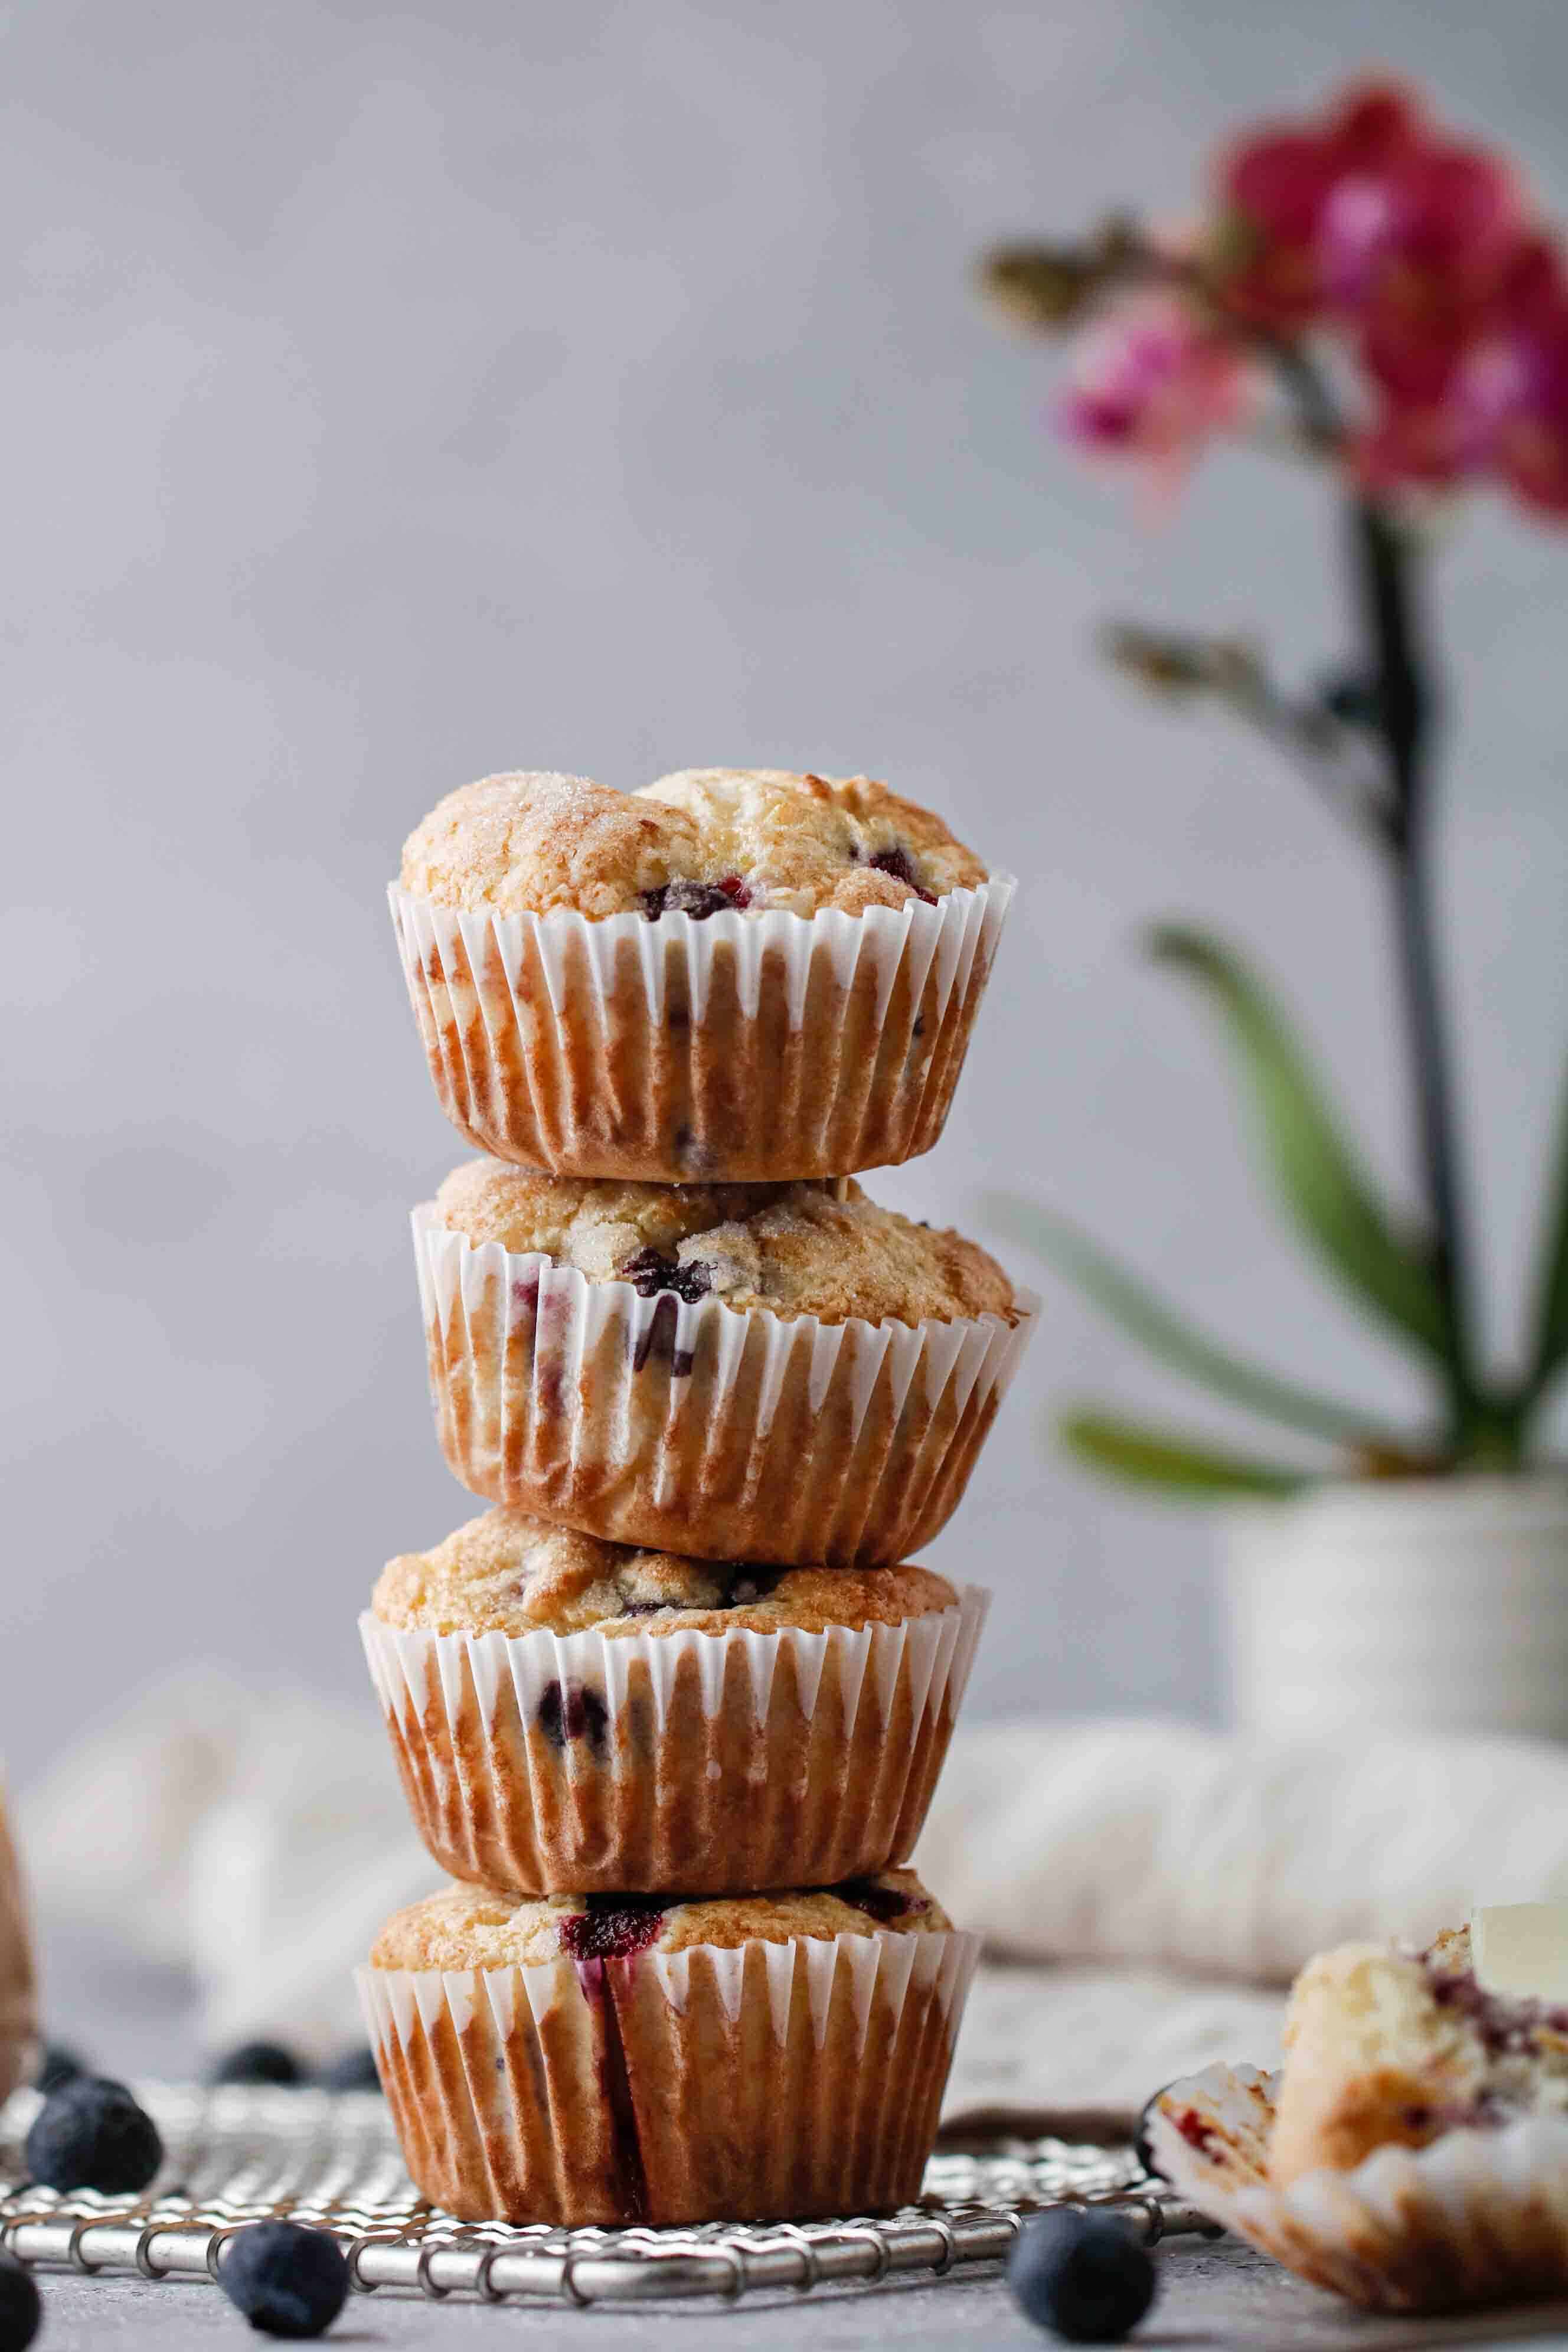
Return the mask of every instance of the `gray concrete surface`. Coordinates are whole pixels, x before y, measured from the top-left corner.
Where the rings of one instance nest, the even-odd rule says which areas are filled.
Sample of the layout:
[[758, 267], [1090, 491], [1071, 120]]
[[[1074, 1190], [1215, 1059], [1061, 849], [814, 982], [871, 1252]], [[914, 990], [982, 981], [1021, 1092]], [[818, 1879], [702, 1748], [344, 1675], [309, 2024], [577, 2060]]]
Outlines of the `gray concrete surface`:
[[[573, 2313], [509, 2306], [501, 2312], [453, 2303], [435, 2308], [376, 2296], [353, 2302], [327, 2340], [334, 2347], [418, 2346], [426, 2352], [507, 2342], [661, 2352], [663, 2347], [700, 2344], [712, 2352], [865, 2351], [896, 2342], [907, 2352], [946, 2352], [950, 2347], [1038, 2347], [1050, 2341], [1018, 2313], [997, 2270], [980, 2280], [932, 2287], [898, 2286], [756, 2304]], [[1346, 2311], [1234, 2241], [1201, 2247], [1173, 2243], [1161, 2252], [1162, 2297], [1134, 2342], [1150, 2352], [1412, 2352], [1415, 2347], [1493, 2347], [1527, 2341], [1538, 2352], [1568, 2352], [1568, 2308], [1462, 2321], [1377, 2322]], [[217, 2291], [203, 2285], [154, 2285], [136, 2280], [79, 2281], [65, 2275], [42, 2279], [48, 2316], [39, 2352], [94, 2352], [103, 2345], [140, 2352], [207, 2342], [252, 2340]]]
[[[1238, 119], [1313, 96], [1371, 52], [1426, 78], [1458, 120], [1517, 146], [1559, 212], [1568, 195], [1568, 12], [1526, 0], [983, 0], [542, 5], [310, 0], [274, 8], [25, 0], [2, 11], [5, 637], [5, 1138], [0, 1167], [1, 1444], [10, 1568], [0, 1613], [0, 1748], [20, 1778], [168, 1659], [205, 1652], [268, 1676], [360, 1690], [353, 1614], [384, 1557], [443, 1534], [466, 1510], [429, 1439], [405, 1214], [457, 1156], [420, 1066], [381, 894], [404, 831], [440, 791], [498, 765], [567, 765], [622, 784], [706, 761], [868, 768], [937, 803], [1026, 886], [948, 1139], [879, 1189], [917, 1213], [989, 1228], [979, 1196], [999, 1179], [1075, 1210], [1234, 1340], [1390, 1409], [1411, 1394], [1404, 1370], [1294, 1259], [1251, 1188], [1217, 1052], [1195, 1010], [1131, 951], [1145, 917], [1184, 909], [1250, 941], [1299, 1003], [1391, 1182], [1402, 1179], [1405, 1126], [1375, 887], [1295, 780], [1219, 725], [1144, 708], [1094, 666], [1086, 639], [1107, 610], [1257, 628], [1294, 677], [1333, 657], [1345, 623], [1323, 486], [1244, 455], [1211, 466], [1163, 532], [1141, 532], [1126, 497], [1079, 473], [1040, 427], [1052, 362], [982, 316], [965, 279], [974, 248], [1004, 231], [1070, 228], [1120, 198], [1180, 215], [1211, 143]], [[1500, 1348], [1514, 1333], [1568, 1001], [1561, 740], [1562, 547], [1483, 506], [1442, 560], [1441, 612], [1458, 719], [1445, 791], [1445, 892]], [[978, 1709], [1218, 1705], [1209, 1530], [1083, 1485], [1041, 1449], [1047, 1401], [1109, 1392], [1172, 1411], [1184, 1401], [1060, 1292], [941, 1564], [982, 1569], [1000, 1598], [973, 1690]]]

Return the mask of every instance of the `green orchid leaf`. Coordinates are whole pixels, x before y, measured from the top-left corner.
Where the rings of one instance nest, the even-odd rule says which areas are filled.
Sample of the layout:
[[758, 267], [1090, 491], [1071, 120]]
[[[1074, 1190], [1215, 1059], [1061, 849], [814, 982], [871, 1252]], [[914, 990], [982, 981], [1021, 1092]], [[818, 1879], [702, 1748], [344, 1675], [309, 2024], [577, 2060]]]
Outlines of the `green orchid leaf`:
[[1031, 1202], [1009, 1194], [992, 1194], [982, 1203], [989, 1221], [1070, 1281], [1152, 1354], [1217, 1394], [1265, 1418], [1300, 1430], [1337, 1445], [1401, 1447], [1408, 1442], [1375, 1426], [1368, 1414], [1357, 1406], [1294, 1384], [1236, 1354], [1197, 1328], [1136, 1276], [1114, 1262], [1095, 1242], [1064, 1219]]
[[1058, 1428], [1068, 1449], [1091, 1467], [1130, 1483], [1159, 1488], [1170, 1494], [1206, 1496], [1225, 1495], [1284, 1497], [1297, 1494], [1315, 1483], [1310, 1473], [1262, 1462], [1207, 1444], [1133, 1423], [1097, 1409], [1084, 1409], [1064, 1416]]
[[1297, 1226], [1354, 1297], [1447, 1365], [1453, 1360], [1452, 1336], [1440, 1290], [1422, 1248], [1398, 1234], [1340, 1130], [1299, 1043], [1277, 1004], [1228, 946], [1197, 930], [1173, 925], [1157, 928], [1149, 940], [1152, 957], [1194, 979], [1225, 1017], [1232, 1047], [1252, 1099], [1264, 1159], [1278, 1193]]
[[1568, 1096], [1565, 1092], [1549, 1188], [1545, 1227], [1530, 1363], [1524, 1388], [1525, 1398], [1532, 1403], [1549, 1388], [1568, 1361]]

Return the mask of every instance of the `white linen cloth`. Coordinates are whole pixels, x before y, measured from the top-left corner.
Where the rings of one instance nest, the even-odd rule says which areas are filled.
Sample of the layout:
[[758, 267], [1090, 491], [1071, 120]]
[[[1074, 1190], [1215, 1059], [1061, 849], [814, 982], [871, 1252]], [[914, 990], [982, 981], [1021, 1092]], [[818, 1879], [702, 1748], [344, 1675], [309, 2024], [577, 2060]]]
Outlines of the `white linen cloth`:
[[[1125, 2117], [1160, 2082], [1220, 2057], [1271, 2062], [1283, 1984], [1311, 1951], [1349, 1937], [1427, 1936], [1467, 1916], [1473, 1895], [1568, 1898], [1568, 1750], [1521, 1741], [1390, 1738], [1284, 1745], [1168, 1723], [983, 1726], [956, 1736], [917, 1860], [950, 1912], [1008, 1960], [1058, 1965], [984, 1969], [960, 2049], [949, 2111], [996, 2107]], [[440, 1883], [410, 1827], [383, 1731], [372, 1706], [334, 1708], [308, 1694], [260, 1691], [215, 1671], [174, 1676], [70, 1754], [18, 1803], [19, 1832], [41, 1916], [117, 1934], [139, 1953], [195, 1967], [204, 1992], [203, 2032], [212, 2046], [264, 2032], [321, 2055], [360, 2032], [348, 1975], [389, 1912]]]

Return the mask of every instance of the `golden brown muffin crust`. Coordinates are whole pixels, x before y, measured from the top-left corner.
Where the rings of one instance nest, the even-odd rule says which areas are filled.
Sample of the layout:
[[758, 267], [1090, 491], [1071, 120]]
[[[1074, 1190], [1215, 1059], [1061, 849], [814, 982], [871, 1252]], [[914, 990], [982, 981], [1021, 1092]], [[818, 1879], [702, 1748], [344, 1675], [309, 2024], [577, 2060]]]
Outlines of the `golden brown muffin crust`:
[[599, 1631], [610, 1636], [743, 1630], [764, 1633], [893, 1623], [957, 1605], [957, 1593], [945, 1579], [916, 1565], [864, 1570], [811, 1568], [781, 1570], [688, 1559], [606, 1543], [502, 1507], [467, 1522], [428, 1552], [402, 1555], [388, 1562], [374, 1590], [372, 1607], [382, 1622], [399, 1628], [453, 1633]]
[[901, 906], [921, 889], [934, 897], [984, 881], [987, 871], [939, 817], [864, 775], [841, 780], [784, 772], [708, 769], [679, 771], [634, 795], [685, 814], [695, 824], [705, 858], [704, 880], [732, 873], [745, 880], [754, 904], [810, 915], [830, 906], [856, 914], [873, 905]]
[[[703, 1899], [625, 1897], [626, 1910], [647, 1915], [637, 1948], [671, 1953], [705, 1944], [731, 1948], [754, 1939], [771, 1942], [891, 1932], [946, 1932], [952, 1923], [911, 1870], [899, 1868], [841, 1889]], [[560, 1895], [521, 1902], [485, 1888], [454, 1885], [395, 1916], [381, 1931], [370, 1957], [374, 1969], [464, 1970], [540, 1965], [575, 1954], [571, 1922], [614, 1908], [621, 1898]]]
[[582, 777], [548, 771], [496, 774], [447, 794], [411, 834], [403, 850], [402, 888], [443, 905], [542, 914], [570, 907], [595, 919], [627, 911], [657, 912], [648, 900], [671, 884], [743, 886], [730, 901], [740, 910], [780, 910], [809, 916], [830, 907], [857, 914], [876, 904], [896, 908], [985, 880], [987, 871], [938, 817], [865, 777], [837, 780], [781, 771], [683, 771], [627, 795]]
[[637, 907], [642, 893], [694, 871], [698, 847], [695, 827], [680, 812], [649, 804], [578, 776], [542, 772], [494, 774], [447, 794], [410, 835], [402, 852], [402, 888], [442, 904], [513, 912], [576, 908], [594, 919]]
[[734, 1309], [765, 1308], [785, 1318], [808, 1315], [828, 1324], [857, 1318], [911, 1324], [1014, 1314], [1014, 1286], [984, 1249], [954, 1232], [922, 1225], [875, 1203], [852, 1181], [841, 1202], [826, 1184], [664, 1186], [550, 1176], [489, 1160], [459, 1167], [441, 1186], [435, 1204], [439, 1221], [474, 1244], [495, 1241], [512, 1254], [542, 1253], [598, 1282], [624, 1277], [627, 1265], [649, 1249], [696, 1275], [689, 1294], [716, 1297]]

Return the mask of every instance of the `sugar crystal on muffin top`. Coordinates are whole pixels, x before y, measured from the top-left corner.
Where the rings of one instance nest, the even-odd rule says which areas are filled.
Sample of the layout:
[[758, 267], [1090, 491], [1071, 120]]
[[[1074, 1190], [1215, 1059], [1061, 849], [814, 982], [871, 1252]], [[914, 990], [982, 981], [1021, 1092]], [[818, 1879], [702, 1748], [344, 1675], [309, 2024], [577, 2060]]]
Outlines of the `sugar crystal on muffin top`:
[[[384, 1624], [440, 1633], [498, 1632], [515, 1636], [543, 1629], [561, 1634], [593, 1629], [610, 1634], [663, 1633], [680, 1630], [819, 1633], [833, 1625], [899, 1624], [914, 1616], [956, 1606], [957, 1595], [946, 1579], [916, 1565], [859, 1570], [816, 1568], [773, 1570], [749, 1563], [700, 1560], [608, 1543], [500, 1507], [466, 1523], [428, 1552], [401, 1555], [388, 1563], [374, 1590], [373, 1611]], [[593, 1735], [593, 1724], [568, 1721], [569, 1695], [563, 1695], [558, 1729], [563, 1738]]]
[[542, 914], [571, 908], [592, 919], [637, 911], [652, 921], [677, 913], [702, 922], [716, 914], [772, 910], [810, 916], [831, 908], [851, 913], [925, 902], [984, 881], [987, 870], [937, 816], [867, 777], [835, 779], [777, 770], [683, 770], [627, 795], [576, 775], [525, 771], [488, 777], [448, 794], [408, 836], [402, 859], [402, 888], [445, 905]]
[[749, 1941], [949, 1931], [952, 1921], [911, 1869], [895, 1869], [833, 1889], [683, 1901], [678, 1897], [585, 1896], [564, 1894], [521, 1901], [480, 1887], [455, 1885], [395, 1916], [381, 1931], [371, 1955], [374, 1969], [466, 1970], [542, 1965], [562, 1958], [577, 1960], [630, 1958], [645, 1951], [677, 1952], [705, 1944], [732, 1948]]
[[827, 1182], [663, 1186], [628, 1181], [554, 1177], [494, 1160], [478, 1160], [459, 1168], [441, 1185], [435, 1209], [440, 1222], [475, 1244], [494, 1241], [513, 1254], [540, 1253], [597, 1281], [627, 1280], [646, 1297], [667, 1291], [691, 1303], [711, 1295], [736, 1309], [761, 1307], [785, 1318], [808, 1315], [832, 1324], [854, 1318], [913, 1323], [1015, 1315], [1013, 1285], [1003, 1270], [979, 1245], [949, 1230], [921, 1224], [876, 1204], [851, 1181], [841, 1198]]

